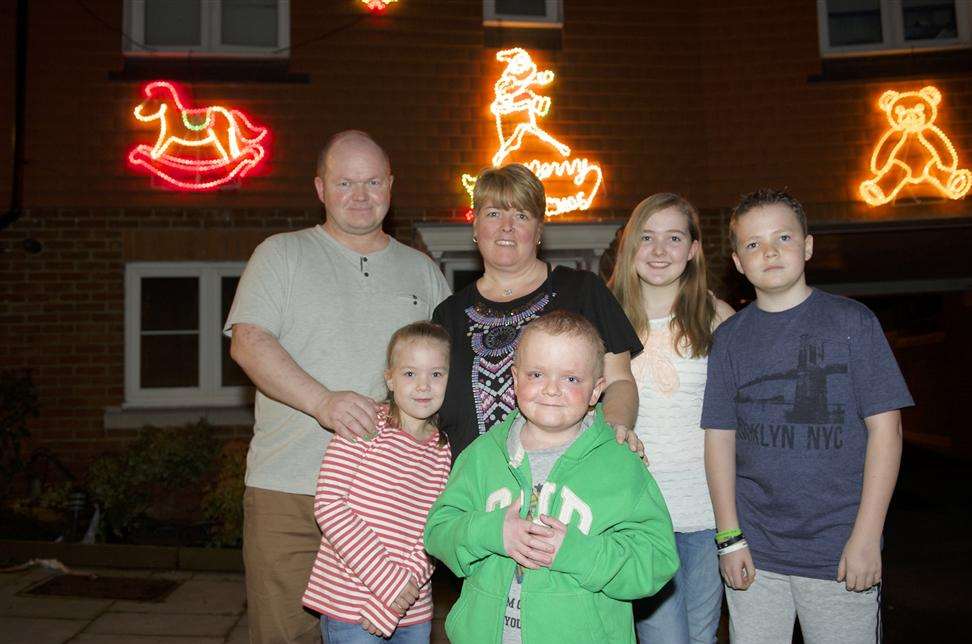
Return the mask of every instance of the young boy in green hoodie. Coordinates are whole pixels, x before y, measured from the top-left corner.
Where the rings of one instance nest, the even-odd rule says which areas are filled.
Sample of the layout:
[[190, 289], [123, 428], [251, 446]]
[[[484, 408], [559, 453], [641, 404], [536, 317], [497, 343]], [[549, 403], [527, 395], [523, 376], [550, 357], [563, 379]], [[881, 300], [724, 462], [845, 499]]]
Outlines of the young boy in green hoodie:
[[514, 356], [513, 376], [518, 409], [470, 445], [458, 458], [444, 492], [432, 507], [425, 530], [425, 548], [464, 580], [461, 596], [446, 618], [446, 631], [453, 644], [516, 642], [535, 644], [582, 642], [636, 642], [630, 600], [654, 594], [671, 578], [679, 565], [670, 517], [658, 487], [637, 455], [616, 442], [614, 430], [606, 423], [599, 405], [591, 412], [602, 391], [604, 345], [592, 323], [576, 314], [555, 310], [526, 326]]

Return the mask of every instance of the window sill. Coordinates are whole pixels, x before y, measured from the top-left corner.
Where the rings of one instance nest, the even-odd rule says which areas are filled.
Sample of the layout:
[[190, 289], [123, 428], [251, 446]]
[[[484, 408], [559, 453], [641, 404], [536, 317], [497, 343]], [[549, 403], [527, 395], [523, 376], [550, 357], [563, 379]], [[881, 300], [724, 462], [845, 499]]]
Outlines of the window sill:
[[190, 424], [203, 420], [213, 426], [245, 426], [254, 424], [253, 406], [218, 407], [214, 406], [198, 406], [196, 407], [162, 408], [130, 407], [109, 407], [104, 410], [103, 422], [106, 430], [119, 429], [139, 429], [148, 425], [159, 427], [170, 427]]
[[972, 65], [972, 48], [964, 48], [951, 50], [929, 51], [917, 51], [901, 54], [871, 54], [856, 56], [825, 58], [821, 59], [821, 73], [807, 77], [808, 82], [839, 82], [907, 78], [923, 78], [956, 75], [966, 76]]
[[289, 72], [289, 59], [229, 58], [206, 58], [181, 56], [177, 58], [163, 57], [148, 57], [126, 56], [122, 70], [108, 73], [109, 80], [121, 82], [155, 80], [162, 78], [175, 81], [192, 82], [234, 83], [243, 82], [295, 84], [308, 84], [311, 76], [306, 73], [295, 73]]

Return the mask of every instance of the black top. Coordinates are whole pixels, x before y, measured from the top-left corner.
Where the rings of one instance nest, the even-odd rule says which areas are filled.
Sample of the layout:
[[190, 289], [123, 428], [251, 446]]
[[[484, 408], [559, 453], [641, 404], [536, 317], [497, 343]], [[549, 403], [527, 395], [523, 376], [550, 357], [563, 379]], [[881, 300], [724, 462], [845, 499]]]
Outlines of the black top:
[[643, 347], [622, 308], [600, 278], [593, 273], [559, 266], [551, 271], [548, 264], [548, 276], [544, 283], [532, 293], [508, 302], [493, 302], [482, 297], [474, 282], [442, 302], [434, 311], [433, 320], [447, 328], [452, 340], [449, 381], [440, 415], [440, 427], [448, 434], [454, 458], [475, 439], [505, 417], [516, 406], [511, 369], [513, 353], [524, 327], [529, 321], [554, 310], [566, 310], [581, 314], [597, 327], [608, 352], [637, 354]]

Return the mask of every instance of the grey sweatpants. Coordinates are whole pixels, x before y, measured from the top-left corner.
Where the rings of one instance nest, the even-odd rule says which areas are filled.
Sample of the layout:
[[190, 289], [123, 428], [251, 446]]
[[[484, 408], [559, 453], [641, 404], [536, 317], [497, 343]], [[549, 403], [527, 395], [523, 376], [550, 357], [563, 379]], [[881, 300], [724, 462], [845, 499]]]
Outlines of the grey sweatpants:
[[848, 591], [843, 582], [784, 575], [758, 569], [754, 583], [745, 591], [725, 589], [730, 616], [730, 638], [733, 644], [787, 644], [792, 641], [795, 615], [799, 617], [805, 644], [873, 644], [880, 641], [880, 585], [863, 592]]

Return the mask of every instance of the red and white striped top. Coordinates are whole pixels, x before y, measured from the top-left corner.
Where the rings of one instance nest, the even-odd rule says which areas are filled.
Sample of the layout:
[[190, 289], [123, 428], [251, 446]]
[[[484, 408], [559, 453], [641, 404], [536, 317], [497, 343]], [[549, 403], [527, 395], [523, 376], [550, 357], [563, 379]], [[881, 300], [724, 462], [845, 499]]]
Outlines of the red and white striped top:
[[[432, 620], [430, 579], [433, 569], [423, 547], [423, 532], [430, 507], [444, 488], [452, 464], [449, 446], [438, 446], [438, 433], [421, 443], [397, 426], [388, 418], [385, 406], [379, 410], [378, 435], [370, 441], [352, 442], [337, 436], [332, 438], [325, 453], [318, 478], [314, 512], [323, 533], [320, 547], [303, 599], [304, 606], [334, 619], [356, 623], [364, 616], [388, 637], [399, 625], [406, 626]], [[389, 607], [404, 589], [410, 579], [421, 589], [418, 598], [401, 619]]]

